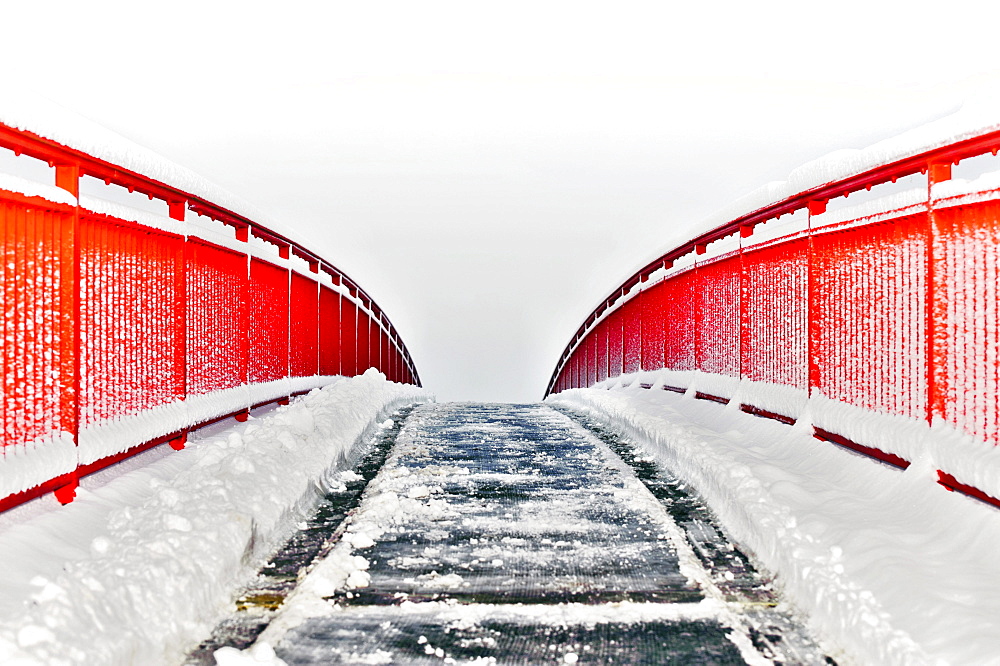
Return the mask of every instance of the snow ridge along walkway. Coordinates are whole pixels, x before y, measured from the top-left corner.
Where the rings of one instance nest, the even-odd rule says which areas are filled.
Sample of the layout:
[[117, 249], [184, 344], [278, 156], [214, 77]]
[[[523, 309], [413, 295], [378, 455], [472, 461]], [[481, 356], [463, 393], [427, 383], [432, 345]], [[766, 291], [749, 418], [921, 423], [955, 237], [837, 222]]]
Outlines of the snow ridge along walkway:
[[272, 550], [294, 532], [296, 523], [313, 509], [324, 482], [348, 465], [354, 450], [379, 432], [378, 423], [399, 407], [431, 399], [424, 389], [390, 382], [371, 369], [363, 375], [342, 379], [280, 407], [256, 411], [246, 423], [210, 428], [193, 435], [182, 452], [159, 447], [83, 480], [76, 501], [62, 508], [48, 495], [3, 515], [0, 530], [0, 664], [23, 666], [154, 666], [179, 663], [230, 609], [234, 593], [251, 579]]
[[624, 433], [656, 461], [684, 478], [719, 515], [732, 535], [753, 552], [757, 560], [775, 574], [784, 599], [809, 616], [809, 626], [839, 649], [838, 659], [852, 663], [897, 666], [1000, 663], [1000, 581], [996, 560], [1000, 547], [1000, 514], [994, 507], [940, 487], [932, 459], [918, 456], [905, 472], [814, 437], [809, 415], [804, 413], [794, 426], [741, 412], [738, 399], [726, 406], [659, 388], [668, 382], [669, 370], [617, 377], [601, 387], [569, 390], [548, 398], [546, 404], [582, 411]]
[[[359, 507], [336, 532], [343, 536], [287, 597], [248, 655], [226, 647], [215, 654], [220, 664], [255, 663], [270, 656], [270, 644], [286, 664], [369, 663], [664, 663], [707, 664], [822, 663], [826, 659], [799, 627], [780, 611], [767, 583], [717, 530], [704, 507], [683, 493], [683, 485], [615, 442], [641, 475], [601, 439], [563, 413], [541, 405], [451, 403], [418, 407], [407, 419], [383, 468], [367, 488]], [[668, 509], [684, 519], [681, 528]], [[644, 482], [663, 491], [653, 494]]]

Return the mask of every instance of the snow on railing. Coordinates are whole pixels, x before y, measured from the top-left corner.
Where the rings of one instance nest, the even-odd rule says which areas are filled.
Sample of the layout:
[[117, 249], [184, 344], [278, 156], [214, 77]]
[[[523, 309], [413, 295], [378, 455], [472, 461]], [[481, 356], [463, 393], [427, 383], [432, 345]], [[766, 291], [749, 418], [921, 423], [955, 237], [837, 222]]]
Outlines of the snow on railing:
[[[930, 459], [942, 484], [1000, 507], [1000, 352], [1000, 124], [975, 113], [961, 113], [862, 151], [835, 154], [796, 170], [787, 182], [771, 184], [729, 209], [733, 216], [721, 225], [715, 217], [697, 234], [635, 273], [593, 310], [567, 345], [553, 373], [545, 395], [573, 388], [632, 384], [686, 393], [692, 397], [736, 404], [743, 411], [789, 423], [808, 422], [816, 436], [904, 469], [915, 459]], [[862, 203], [847, 207], [847, 196]]]
[[352, 279], [289, 236], [246, 216], [247, 205], [185, 170], [125, 140], [77, 119], [61, 121], [40, 105], [36, 124], [24, 109], [0, 112], [0, 156], [4, 173], [0, 173], [0, 249], [2, 253], [3, 375], [0, 402], [4, 441], [0, 454], [0, 511], [54, 489], [61, 502], [71, 500], [80, 477], [163, 442], [182, 449], [189, 430], [233, 415], [244, 421], [250, 410], [376, 367], [393, 381], [420, 385], [408, 351], [387, 316]]

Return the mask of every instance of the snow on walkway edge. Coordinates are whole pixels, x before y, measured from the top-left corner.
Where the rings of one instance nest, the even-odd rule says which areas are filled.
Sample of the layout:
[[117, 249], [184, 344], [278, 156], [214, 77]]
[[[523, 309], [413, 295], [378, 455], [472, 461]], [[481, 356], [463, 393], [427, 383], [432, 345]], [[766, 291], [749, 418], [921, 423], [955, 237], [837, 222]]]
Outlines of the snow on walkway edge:
[[351, 449], [376, 427], [379, 419], [402, 405], [432, 400], [426, 390], [386, 381], [384, 375], [371, 369], [362, 376], [342, 379], [214, 439], [205, 440], [120, 477], [93, 491], [82, 490], [73, 504], [13, 526], [0, 535], [0, 589], [0, 663], [20, 666], [30, 664], [176, 664], [230, 609], [234, 592], [249, 578], [317, 497], [316, 484], [332, 465], [341, 465]]
[[996, 510], [937, 487], [932, 469], [918, 462], [902, 473], [812, 438], [807, 428], [791, 427], [689, 397], [637, 388], [573, 389], [548, 398], [546, 402], [583, 410], [637, 442], [703, 496], [735, 539], [749, 549], [763, 566], [775, 574], [786, 599], [807, 615], [810, 625], [836, 650], [838, 662], [887, 665], [993, 663], [1000, 651], [999, 586], [993, 564], [1000, 541], [1000, 515]]

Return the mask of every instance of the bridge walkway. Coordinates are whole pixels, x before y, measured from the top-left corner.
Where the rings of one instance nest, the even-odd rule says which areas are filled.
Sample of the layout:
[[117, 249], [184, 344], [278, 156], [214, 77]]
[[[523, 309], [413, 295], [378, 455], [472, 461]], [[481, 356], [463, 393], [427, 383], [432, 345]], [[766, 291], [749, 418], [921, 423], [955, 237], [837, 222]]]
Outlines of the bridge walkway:
[[777, 607], [778, 600], [768, 581], [726, 537], [704, 505], [677, 480], [648, 460], [633, 445], [582, 416], [539, 405], [452, 403], [419, 407], [395, 427], [395, 443], [355, 509], [331, 533], [308, 574], [278, 590], [273, 583], [288, 558], [272, 560], [257, 591], [245, 594], [243, 608], [200, 652], [203, 658], [222, 645], [244, 647], [254, 640], [271, 645], [287, 664], [366, 663], [607, 663], [656, 664], [831, 663], [796, 621]]

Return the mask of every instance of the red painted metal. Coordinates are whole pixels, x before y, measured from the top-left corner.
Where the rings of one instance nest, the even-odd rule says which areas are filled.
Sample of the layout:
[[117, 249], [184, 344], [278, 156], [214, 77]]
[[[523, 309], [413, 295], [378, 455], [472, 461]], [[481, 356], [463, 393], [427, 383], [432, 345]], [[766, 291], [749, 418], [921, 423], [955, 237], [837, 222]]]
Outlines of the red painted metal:
[[942, 420], [979, 439], [996, 444], [1000, 443], [1000, 308], [1000, 201], [989, 201], [935, 211], [935, 260], [932, 278], [935, 297], [932, 315], [935, 325], [931, 339], [929, 368], [935, 389], [929, 398], [931, 416]]
[[[617, 372], [614, 354], [606, 352], [617, 325], [626, 331], [624, 372], [635, 371], [629, 333], [638, 323], [642, 370], [693, 370], [793, 388], [877, 413], [947, 424], [986, 444], [1000, 444], [1000, 201], [996, 192], [944, 201], [934, 199], [934, 186], [951, 178], [952, 166], [964, 159], [1000, 150], [1000, 130], [965, 139], [806, 190], [703, 233], [652, 261], [608, 295], [578, 329], [553, 373], [548, 389], [588, 386]], [[916, 173], [927, 173], [927, 205], [886, 212], [876, 216], [816, 227], [814, 217], [826, 213], [829, 201]], [[743, 239], [740, 252], [711, 258], [710, 244], [729, 235], [751, 240], [756, 226], [803, 208], [808, 213], [809, 227], [787, 237], [753, 246]], [[862, 442], [852, 442], [838, 433], [818, 431], [817, 436], [903, 468], [907, 461]], [[696, 267], [675, 271], [656, 284], [647, 279], [661, 267], [669, 269], [680, 259], [696, 259]], [[642, 286], [638, 309], [620, 298], [637, 280]], [[742, 410], [786, 422], [793, 419], [744, 403]], [[968, 486], [966, 493], [994, 504], [998, 501]], [[594, 372], [577, 372], [576, 363], [595, 366]], [[943, 485], [958, 489], [958, 481], [943, 475]], [[684, 393], [684, 387], [663, 387]]]
[[[183, 449], [187, 433], [170, 433], [81, 465], [81, 454], [67, 459], [66, 443], [79, 447], [81, 429], [103, 425], [201, 394], [284, 377], [342, 373], [340, 293], [288, 269], [191, 235], [186, 237], [47, 200], [0, 190], [0, 306], [4, 312], [0, 408], [3, 436], [0, 456], [32, 456], [49, 477], [0, 499], [0, 511], [51, 491], [62, 501], [71, 501], [80, 477], [159, 444]], [[334, 285], [346, 284], [366, 307], [355, 318], [378, 322], [364, 357], [403, 381], [420, 382], [408, 354], [391, 323], [363, 290], [318, 256], [276, 232], [202, 198], [28, 132], [0, 125], [0, 147], [41, 159], [53, 167], [55, 185], [78, 198], [81, 177], [86, 175], [165, 202], [168, 217], [183, 222], [189, 209], [233, 227], [236, 242], [260, 237], [278, 248], [279, 258], [298, 257], [307, 263], [310, 273], [328, 275]], [[229, 415], [244, 420], [252, 404]]]
[[179, 261], [185, 241], [183, 237], [102, 216], [84, 215], [80, 221], [80, 322], [82, 341], [80, 362], [82, 370], [81, 428], [158, 407], [185, 397], [183, 326], [183, 282], [179, 279], [184, 265]]
[[641, 367], [641, 345], [642, 313], [643, 309], [642, 305], [644, 291], [640, 293], [624, 304], [621, 309], [623, 344], [623, 372], [630, 373], [638, 371]]
[[376, 319], [370, 319], [369, 326], [369, 352], [368, 356], [369, 366], [377, 369], [381, 369], [381, 329]]
[[399, 369], [400, 365], [400, 356], [395, 342], [387, 336], [389, 343], [389, 360], [387, 376], [390, 380], [396, 382], [400, 381], [400, 373]]
[[[51, 492], [55, 495], [57, 491], [61, 497], [75, 496], [75, 489], [78, 485], [78, 476], [75, 470], [74, 472], [56, 477], [24, 491], [12, 494], [0, 499], [0, 512], [8, 510], [26, 502], [38, 498]], [[70, 493], [62, 488], [72, 488], [74, 492]], [[67, 502], [59, 502], [64, 504]]]
[[960, 482], [952, 475], [942, 471], [938, 470], [938, 483], [950, 491], [956, 491], [1000, 509], [1000, 499], [994, 497], [970, 485]]
[[740, 360], [741, 376], [753, 380], [789, 385], [804, 389], [807, 385], [807, 311], [806, 304], [807, 274], [807, 242], [801, 238], [789, 242], [744, 252], [742, 256], [740, 299]]
[[737, 256], [699, 266], [697, 273], [698, 281], [694, 291], [698, 320], [696, 331], [697, 368], [702, 371], [739, 377], [739, 332], [740, 270], [739, 257]]
[[759, 417], [778, 421], [787, 425], [794, 425], [797, 419], [771, 411], [762, 409], [753, 405], [743, 403], [740, 406], [741, 411]]
[[56, 186], [67, 191], [75, 197], [79, 197], [79, 186], [80, 170], [78, 165], [55, 165], [55, 182]]
[[249, 290], [250, 294], [249, 325], [250, 350], [249, 381], [255, 383], [274, 381], [288, 376], [289, 366], [289, 270], [256, 258], [250, 260]]
[[293, 272], [291, 276], [290, 309], [290, 376], [297, 377], [306, 377], [316, 375], [319, 370], [318, 344], [319, 340], [319, 284], [305, 276]]
[[827, 441], [887, 464], [905, 470], [910, 466], [910, 462], [894, 454], [886, 452], [874, 447], [866, 446], [835, 433], [814, 426], [814, 438], [824, 441]]
[[[1000, 147], [1000, 130], [955, 141], [946, 145], [890, 162], [836, 181], [802, 191], [786, 199], [734, 219], [677, 246], [643, 268], [625, 282], [648, 275], [662, 266], [668, 268], [678, 259], [691, 253], [696, 253], [699, 247], [707, 247], [711, 242], [736, 234], [746, 237], [757, 225], [807, 207], [813, 215], [824, 212], [828, 201], [863, 189], [869, 190], [875, 185], [892, 182], [909, 175], [928, 172], [930, 164], [931, 177], [946, 178], [951, 173], [943, 171], [942, 165], [958, 164], [961, 160], [990, 152], [995, 155]], [[589, 330], [593, 319], [593, 313], [577, 333], [582, 337]], [[550, 387], [554, 384], [561, 368], [557, 366], [550, 381]], [[602, 305], [596, 312], [604, 310]], [[620, 288], [613, 293], [620, 293]]]
[[341, 325], [340, 321], [341, 313], [341, 297], [339, 293], [324, 284], [320, 289], [319, 316], [319, 374], [330, 376], [340, 374], [341, 370], [340, 354], [341, 350]]
[[385, 331], [380, 326], [379, 331], [378, 340], [379, 356], [380, 360], [378, 366], [379, 370], [388, 377], [390, 374], [390, 341]]
[[703, 392], [695, 392], [695, 399], [704, 400], [718, 403], [723, 405], [727, 405], [730, 401], [729, 399], [724, 397], [711, 394]]
[[615, 309], [605, 320], [606, 324], [607, 342], [607, 362], [608, 366], [607, 377], [615, 377], [621, 375], [623, 371], [623, 338], [622, 309]]
[[78, 486], [79, 471], [76, 474], [72, 475], [69, 483], [56, 487], [52, 492], [59, 503], [65, 505], [70, 503], [75, 499]]
[[602, 381], [608, 378], [608, 361], [609, 357], [608, 348], [608, 320], [604, 318], [597, 326], [595, 330], [596, 346], [596, 378], [598, 382]]
[[76, 417], [76, 289], [74, 244], [75, 214], [71, 208], [15, 195], [3, 195], [0, 199], [0, 231], [3, 316], [0, 320], [3, 336], [1, 408], [5, 453], [10, 446], [25, 451], [37, 440], [56, 432], [74, 433]]
[[927, 388], [924, 359], [925, 352], [924, 277], [923, 271], [925, 215], [916, 215], [888, 222], [815, 233], [813, 239], [815, 269], [812, 317], [817, 337], [812, 350], [812, 358], [818, 369], [817, 389], [826, 397], [880, 412], [922, 418], [926, 415]]
[[368, 315], [363, 308], [358, 309], [356, 328], [356, 355], [357, 361], [356, 374], [363, 374], [370, 366], [370, 349], [371, 321]]
[[187, 244], [187, 343], [187, 389], [190, 394], [201, 394], [242, 385], [248, 381], [249, 358], [250, 354], [249, 340], [248, 257], [244, 254], [197, 239], [190, 238]]
[[643, 291], [641, 322], [641, 370], [656, 370], [664, 367], [664, 324], [668, 313], [665, 307], [664, 297], [668, 287], [668, 283], [662, 281]]
[[821, 381], [819, 358], [816, 354], [817, 343], [821, 335], [820, 321], [816, 314], [818, 310], [817, 305], [817, 263], [815, 259], [815, 248], [814, 239], [811, 233], [813, 222], [813, 210], [809, 209], [808, 221], [810, 233], [807, 238], [806, 257], [806, 338], [805, 343], [807, 364], [807, 394], [810, 398], [817, 394]]
[[341, 299], [341, 324], [340, 337], [341, 359], [341, 374], [347, 376], [354, 376], [358, 374], [358, 355], [357, 351], [358, 345], [358, 309], [356, 304], [346, 297]]
[[695, 338], [697, 309], [696, 304], [696, 284], [698, 276], [696, 271], [691, 270], [684, 273], [679, 274], [664, 282], [661, 305], [664, 319], [664, 368], [686, 371], [696, 369]]

